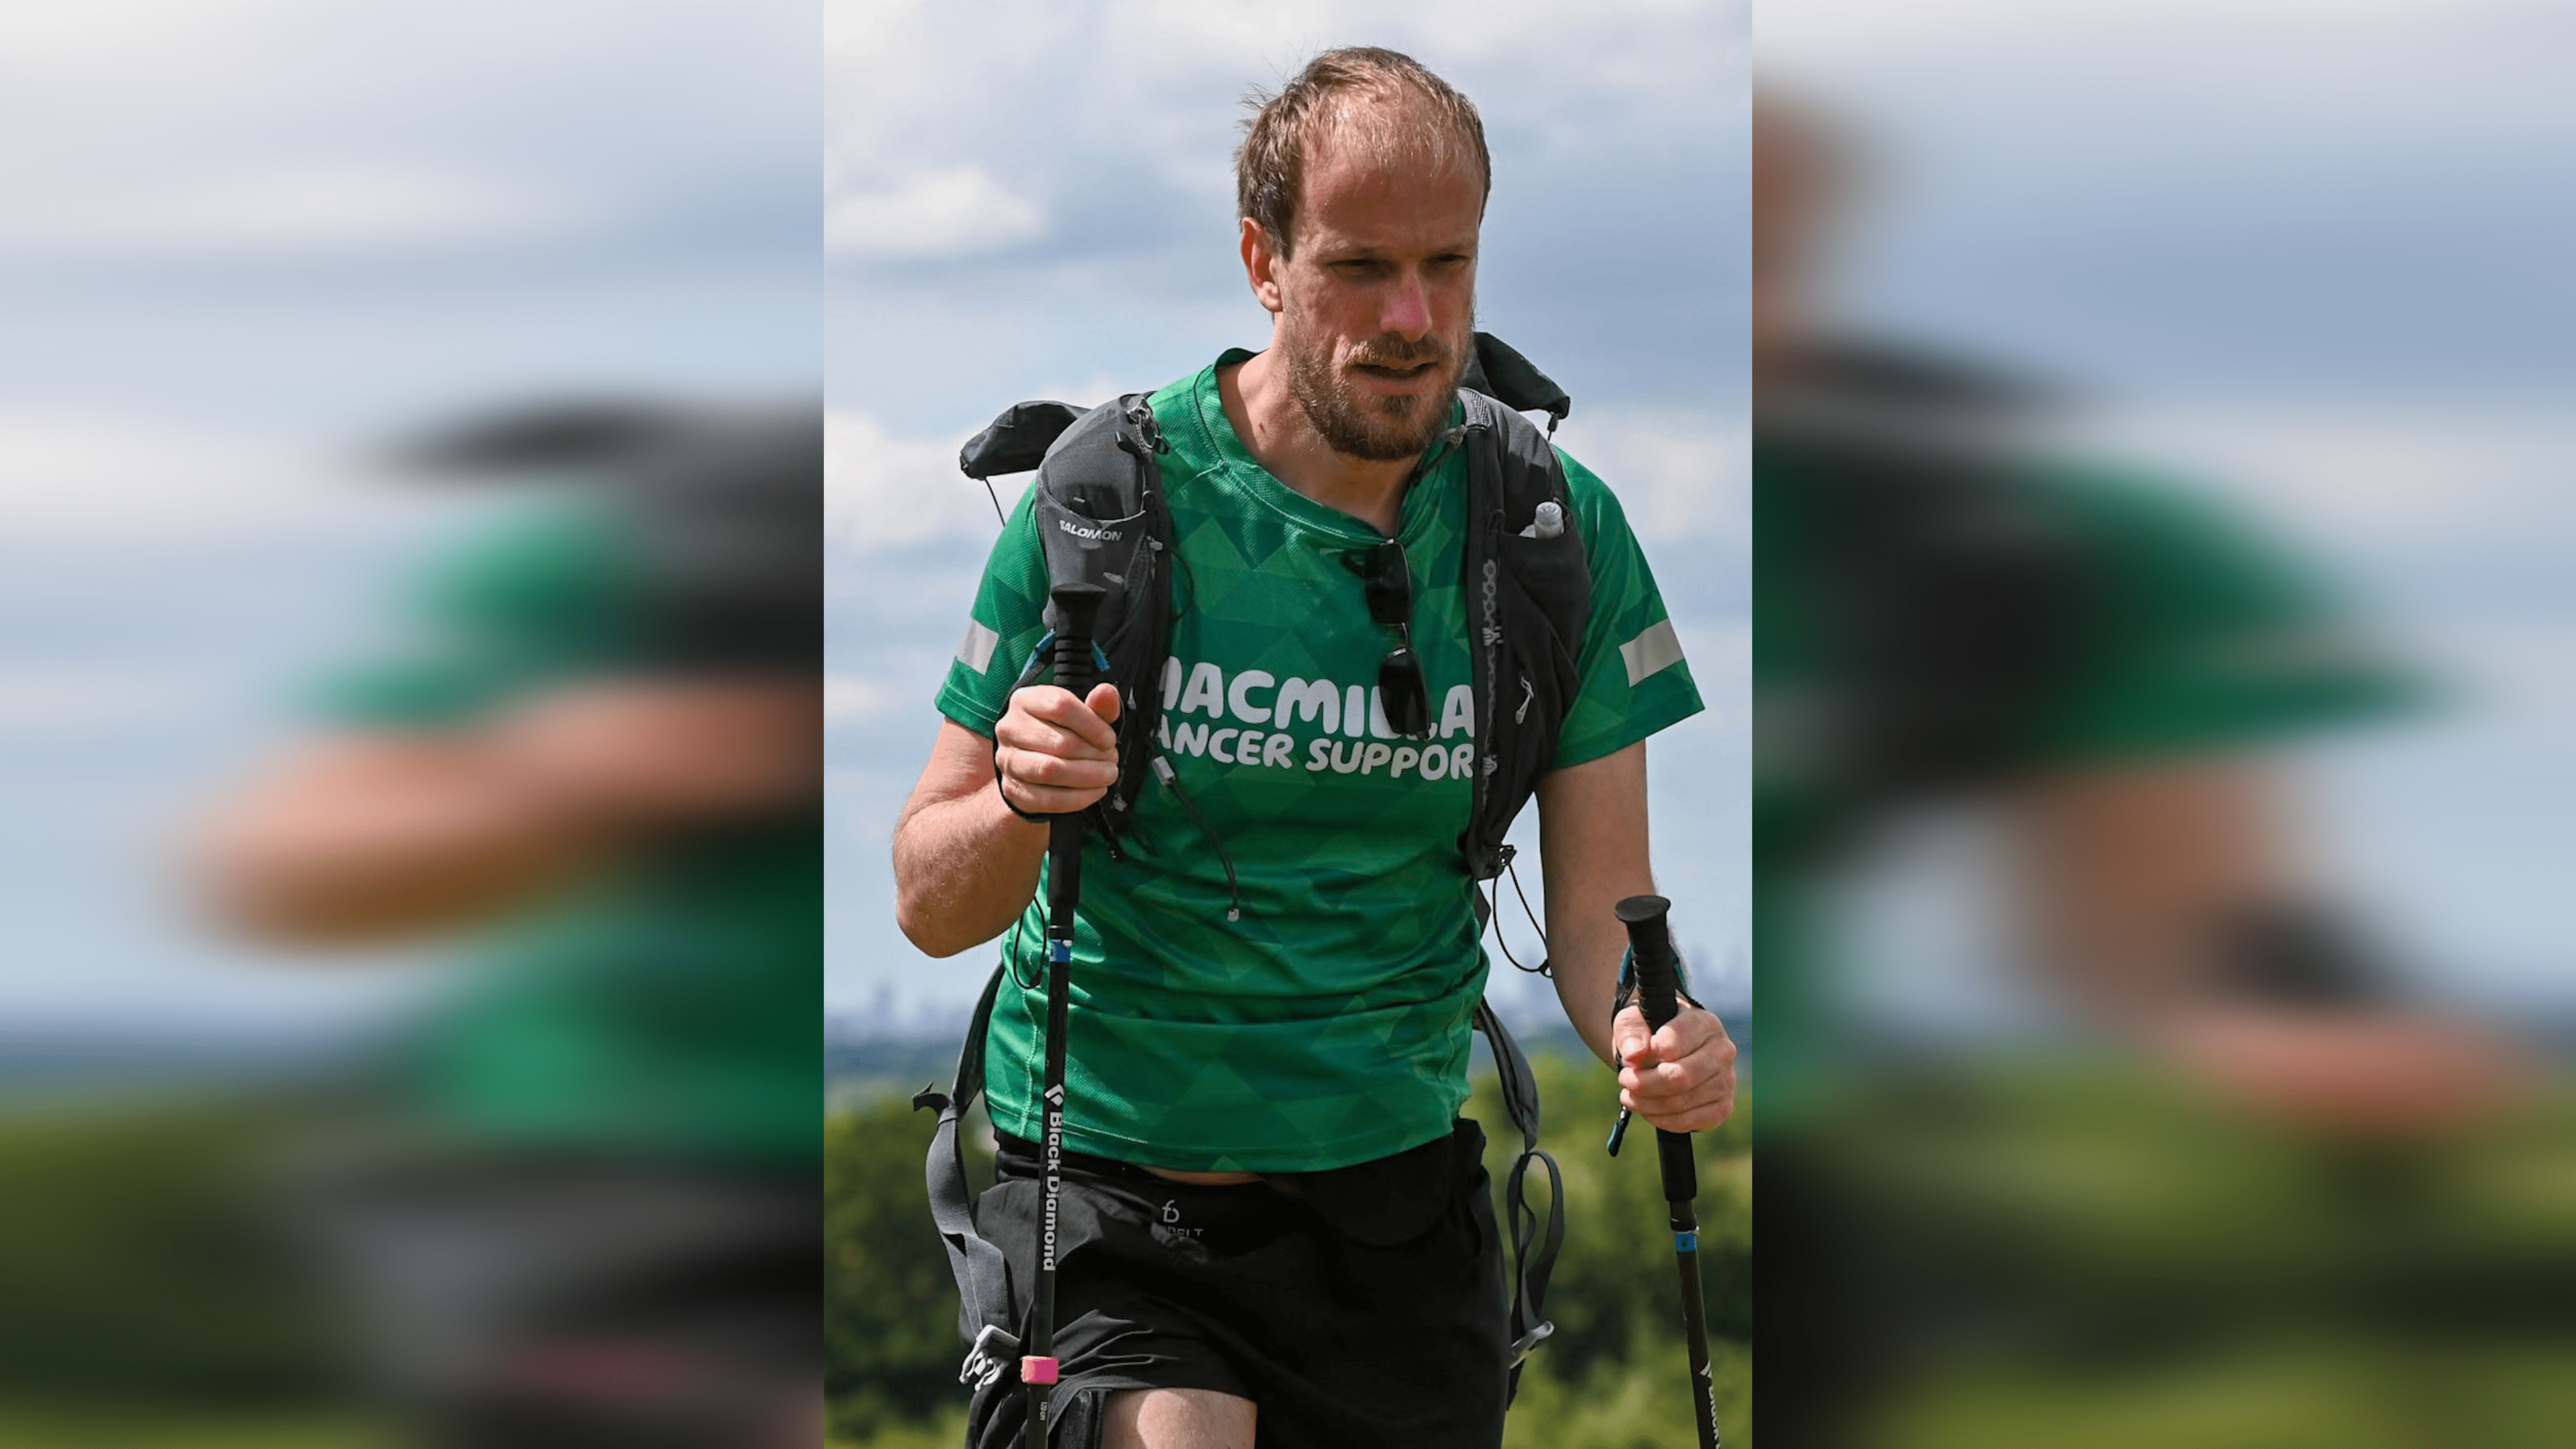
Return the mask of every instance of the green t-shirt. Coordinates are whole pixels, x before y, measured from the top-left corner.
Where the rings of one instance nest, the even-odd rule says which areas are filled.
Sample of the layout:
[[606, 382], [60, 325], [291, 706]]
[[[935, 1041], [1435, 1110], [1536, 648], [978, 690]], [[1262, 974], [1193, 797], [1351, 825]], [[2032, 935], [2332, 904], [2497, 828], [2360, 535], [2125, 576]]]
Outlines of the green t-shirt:
[[[2416, 699], [2416, 684], [2374, 648], [2341, 604], [2282, 553], [2176, 486], [2104, 466], [2051, 461], [1998, 480], [2026, 523], [2060, 540], [2080, 566], [2086, 596], [2068, 665], [2013, 723], [2010, 771], [2028, 777], [2262, 748], [2288, 738], [2385, 714]], [[1830, 624], [1843, 586], [1828, 563], [1843, 547], [1838, 531], [1869, 525], [1822, 502], [1803, 453], [1757, 447], [1754, 462], [1755, 578], [1755, 944], [1766, 1071], [1793, 1073], [1830, 1046], [1831, 950], [1823, 938], [1824, 904], [1836, 881], [1834, 843], [1849, 841], [1887, 810], [1833, 765], [1830, 749], [1812, 749], [1815, 715], [1803, 706], [1844, 686], [1853, 666], [1835, 650]]]
[[[1168, 787], [1148, 785], [1132, 811], [1142, 847], [1117, 863], [1096, 838], [1086, 848], [1070, 993], [1068, 1147], [1116, 1159], [1181, 1170], [1315, 1171], [1383, 1157], [1444, 1135], [1466, 1095], [1472, 1012], [1486, 979], [1472, 890], [1455, 843], [1470, 814], [1473, 723], [1463, 586], [1464, 455], [1452, 448], [1403, 499], [1399, 532], [1414, 581], [1413, 638], [1429, 683], [1435, 726], [1427, 743], [1391, 737], [1369, 695], [1393, 633], [1374, 624], [1346, 557], [1383, 540], [1369, 525], [1297, 494], [1257, 464], [1224, 415], [1216, 371], [1251, 355], [1231, 350], [1215, 364], [1152, 395], [1152, 409], [1173, 450], [1161, 460], [1176, 542], [1174, 649], [1164, 682], [1163, 755], [1238, 870], [1241, 919], [1228, 920], [1230, 889], [1216, 848]], [[1569, 458], [1565, 470], [1593, 578], [1593, 608], [1555, 767], [1607, 756], [1697, 711], [1701, 704], [1643, 556], [1607, 486]], [[991, 555], [959, 656], [937, 698], [947, 718], [989, 737], [1043, 629], [1046, 570], [1025, 495]], [[1010, 968], [993, 1012], [987, 1069], [992, 1116], [1000, 1129], [1034, 1139], [1043, 1047], [1042, 908], [1035, 902], [1004, 942]]]
[[[816, 1156], [820, 1045], [813, 1029], [821, 947], [821, 832], [815, 815], [673, 834], [601, 878], [501, 926], [478, 978], [416, 1031], [399, 1063], [408, 1089], [433, 1119], [483, 1142], [550, 1148], [646, 1153], [695, 1161], [800, 1164]], [[406, 637], [376, 660], [325, 682], [322, 708], [346, 726], [403, 734], [461, 728], [546, 688], [632, 669], [640, 584], [636, 560], [611, 513], [574, 505], [520, 517], [470, 540], [432, 568], [408, 611]]]

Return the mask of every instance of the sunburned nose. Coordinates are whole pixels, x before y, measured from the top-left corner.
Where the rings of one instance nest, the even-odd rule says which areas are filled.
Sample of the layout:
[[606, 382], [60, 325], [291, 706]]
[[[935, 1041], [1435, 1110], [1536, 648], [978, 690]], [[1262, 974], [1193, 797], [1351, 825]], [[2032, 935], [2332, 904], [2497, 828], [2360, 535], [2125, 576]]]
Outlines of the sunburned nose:
[[1432, 318], [1426, 290], [1418, 277], [1408, 277], [1387, 291], [1378, 319], [1381, 332], [1418, 340], [1430, 331]]

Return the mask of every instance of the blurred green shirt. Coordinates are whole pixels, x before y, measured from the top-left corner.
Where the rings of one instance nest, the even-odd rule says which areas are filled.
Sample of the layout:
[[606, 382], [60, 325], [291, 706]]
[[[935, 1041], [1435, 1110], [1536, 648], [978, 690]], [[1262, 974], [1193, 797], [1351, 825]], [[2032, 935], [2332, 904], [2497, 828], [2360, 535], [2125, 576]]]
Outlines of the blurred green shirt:
[[[2070, 548], [2087, 590], [2070, 659], [2012, 728], [2008, 773], [2028, 777], [2262, 749], [2324, 729], [2383, 716], [2414, 702], [2422, 691], [2358, 630], [2349, 610], [2286, 555], [2204, 501], [2171, 484], [2106, 467], [2060, 462], [1995, 479], [2032, 523]], [[1827, 616], [1839, 603], [1830, 567], [1855, 521], [1823, 503], [1805, 475], [1808, 457], [1757, 446], [1754, 462], [1756, 760], [1755, 831], [1757, 1010], [1766, 1063], [1794, 1072], [1821, 1043], [1833, 975], [1821, 897], [1833, 887], [1839, 848], [1857, 839], [1887, 808], [1821, 753], [1803, 747], [1792, 702], [1841, 688], [1853, 666], [1836, 652]]]
[[[636, 852], [598, 879], [496, 929], [477, 977], [416, 1031], [401, 1062], [405, 1084], [436, 1121], [475, 1140], [504, 1145], [650, 1155], [705, 1162], [809, 1162], [818, 1154], [821, 833], [819, 813], [675, 834]], [[648, 584], [616, 516], [602, 500], [550, 506], [470, 538], [433, 566], [408, 604], [403, 637], [380, 657], [326, 682], [322, 706], [339, 724], [386, 732], [436, 732], [463, 727], [547, 689], [634, 670], [638, 605]]]

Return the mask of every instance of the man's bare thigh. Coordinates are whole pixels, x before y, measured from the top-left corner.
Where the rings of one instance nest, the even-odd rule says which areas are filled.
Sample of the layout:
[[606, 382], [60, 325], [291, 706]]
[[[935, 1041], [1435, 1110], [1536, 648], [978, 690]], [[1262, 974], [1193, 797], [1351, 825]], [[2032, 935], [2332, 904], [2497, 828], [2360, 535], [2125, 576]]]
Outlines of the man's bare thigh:
[[1248, 1399], [1211, 1390], [1164, 1388], [1115, 1392], [1107, 1398], [1105, 1449], [1253, 1449], [1256, 1406]]

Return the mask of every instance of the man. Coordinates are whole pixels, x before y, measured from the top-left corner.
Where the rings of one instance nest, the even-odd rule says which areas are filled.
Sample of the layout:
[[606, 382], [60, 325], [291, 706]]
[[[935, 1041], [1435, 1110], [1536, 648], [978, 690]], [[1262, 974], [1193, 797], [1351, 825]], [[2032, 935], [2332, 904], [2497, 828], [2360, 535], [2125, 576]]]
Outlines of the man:
[[576, 406], [534, 409], [455, 430], [419, 451], [442, 471], [583, 480], [579, 494], [480, 534], [431, 573], [402, 650], [341, 673], [325, 691], [332, 725], [228, 800], [206, 831], [205, 868], [220, 906], [244, 931], [287, 944], [360, 945], [476, 931], [493, 937], [489, 969], [402, 1044], [370, 1150], [321, 1174], [306, 1216], [358, 1305], [371, 1377], [425, 1444], [449, 1449], [807, 1446], [821, 1440], [812, 1313], [817, 1182], [813, 1002], [820, 945], [815, 596], [809, 572], [820, 441], [811, 411], [744, 414]]
[[[1151, 395], [1178, 557], [1163, 754], [1174, 774], [1134, 805], [1137, 851], [1087, 854], [1071, 999], [1068, 1224], [1058, 1290], [1059, 1402], [1099, 1402], [1109, 1445], [1246, 1449], [1255, 1443], [1436, 1446], [1498, 1443], [1508, 1375], [1502, 1266], [1474, 1124], [1453, 1121], [1465, 1097], [1471, 1013], [1485, 979], [1476, 897], [1457, 850], [1472, 790], [1454, 735], [1474, 736], [1462, 564], [1465, 458], [1444, 442], [1467, 361], [1488, 164], [1478, 113], [1465, 97], [1404, 55], [1356, 48], [1322, 54], [1256, 110], [1237, 158], [1241, 260], [1273, 335]], [[1704, 1131], [1731, 1111], [1734, 1051], [1714, 1016], [1693, 1006], [1651, 1037], [1634, 1007], [1612, 1018], [1623, 937], [1614, 902], [1649, 889], [1644, 738], [1701, 707], [1642, 556], [1607, 488], [1569, 458], [1564, 467], [1592, 575], [1592, 609], [1559, 748], [1538, 788], [1553, 973], [1570, 1021], [1619, 1076], [1622, 1101], [1659, 1128]], [[939, 704], [946, 721], [894, 838], [900, 925], [924, 951], [943, 957], [992, 939], [1025, 918], [1049, 835], [1036, 818], [1087, 808], [1116, 781], [1116, 689], [1009, 688], [1041, 635], [1046, 572], [1025, 502], [996, 548]], [[1032, 972], [1034, 929], [1013, 940], [989, 1039], [990, 1091], [1004, 1178], [978, 1207], [978, 1224], [1017, 1265], [1034, 1258], [1035, 1074], [1046, 1004]], [[1385, 702], [1358, 687], [1404, 642], [1419, 658], [1430, 740], [1387, 740]], [[976, 1397], [973, 1442], [999, 1446], [1019, 1436], [1021, 1385], [1007, 1380]], [[1368, 593], [1400, 588], [1407, 626], [1374, 623]]]

